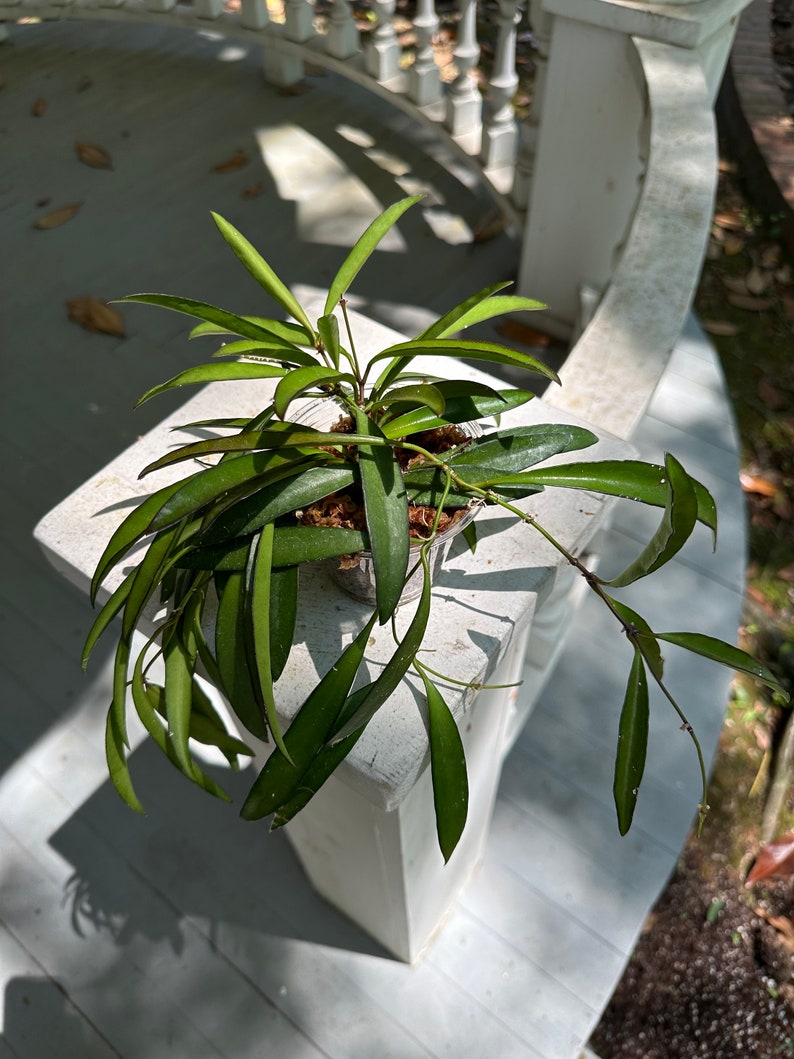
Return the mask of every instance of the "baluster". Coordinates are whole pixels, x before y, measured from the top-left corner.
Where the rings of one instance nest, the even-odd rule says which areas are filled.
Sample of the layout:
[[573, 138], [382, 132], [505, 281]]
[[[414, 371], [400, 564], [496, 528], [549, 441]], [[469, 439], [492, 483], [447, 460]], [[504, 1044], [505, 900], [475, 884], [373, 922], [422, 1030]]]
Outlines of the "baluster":
[[176, 0], [146, 0], [145, 8], [149, 11], [161, 13], [168, 12], [174, 8]]
[[531, 105], [529, 112], [522, 126], [521, 146], [518, 154], [511, 197], [515, 205], [522, 209], [528, 206], [534, 169], [548, 62], [548, 55], [553, 16], [542, 9], [542, 0], [531, 0], [530, 11], [530, 21], [537, 48], [535, 55], [535, 72]]
[[387, 81], [396, 76], [399, 70], [400, 46], [392, 22], [392, 18], [396, 5], [394, 0], [374, 0], [374, 7], [378, 21], [366, 51], [366, 68], [368, 73], [379, 82]]
[[314, 6], [307, 0], [285, 0], [285, 36], [288, 40], [296, 42], [303, 42], [314, 36], [314, 28], [313, 24], [314, 14]]
[[334, 0], [327, 36], [326, 49], [329, 54], [340, 59], [346, 58], [357, 53], [359, 49], [359, 37], [349, 0]]
[[475, 80], [469, 75], [479, 60], [480, 50], [476, 35], [476, 0], [462, 0], [456, 45], [453, 52], [454, 60], [458, 73], [450, 88], [447, 98], [447, 109], [446, 124], [454, 136], [470, 132], [479, 128], [482, 120], [482, 99]]
[[269, 17], [266, 0], [242, 0], [241, 7], [241, 24], [247, 28], [258, 29], [263, 27], [269, 23]]
[[493, 73], [488, 85], [486, 122], [484, 130], [481, 157], [486, 168], [497, 168], [513, 164], [516, 159], [518, 128], [512, 105], [512, 101], [518, 82], [515, 66], [516, 25], [520, 18], [519, 0], [499, 0], [499, 26]]
[[202, 18], [213, 19], [218, 17], [223, 12], [223, 0], [194, 0], [194, 4], [197, 15]]
[[417, 14], [414, 20], [414, 27], [417, 39], [417, 50], [415, 64], [409, 69], [409, 96], [419, 106], [429, 105], [441, 98], [441, 85], [439, 71], [435, 63], [432, 41], [438, 29], [439, 23], [435, 11], [434, 0], [417, 0]]

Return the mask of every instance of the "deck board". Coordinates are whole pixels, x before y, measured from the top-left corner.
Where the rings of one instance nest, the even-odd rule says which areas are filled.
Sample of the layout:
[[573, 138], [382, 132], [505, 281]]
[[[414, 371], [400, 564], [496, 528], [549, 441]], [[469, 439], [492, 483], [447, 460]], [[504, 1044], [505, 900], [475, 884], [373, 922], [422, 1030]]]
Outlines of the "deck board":
[[[399, 964], [312, 892], [283, 836], [256, 829], [191, 787], [146, 744], [133, 750], [132, 769], [150, 795], [147, 818], [132, 817], [106, 780], [101, 736], [110, 689], [109, 658], [101, 648], [88, 677], [79, 672], [79, 650], [92, 616], [85, 598], [51, 571], [31, 540], [33, 525], [45, 512], [185, 398], [175, 395], [131, 411], [138, 392], [196, 360], [180, 317], [125, 305], [126, 338], [88, 334], [66, 320], [65, 301], [88, 291], [104, 298], [147, 287], [206, 297], [247, 313], [261, 304], [256, 286], [233, 267], [207, 216], [215, 208], [277, 254], [289, 281], [320, 290], [344, 252], [341, 239], [388, 202], [423, 187], [429, 199], [359, 289], [356, 308], [406, 331], [469, 293], [515, 272], [519, 248], [513, 232], [472, 248], [462, 241], [490, 207], [487, 197], [422, 129], [334, 77], [312, 78], [306, 96], [284, 97], [261, 84], [256, 54], [225, 61], [223, 41], [193, 32], [88, 22], [12, 28], [0, 58], [7, 81], [0, 144], [0, 225], [9, 307], [0, 324], [4, 519], [0, 526], [0, 990], [0, 1059], [69, 1059], [284, 1055], [292, 1058], [573, 1059], [601, 1013], [653, 900], [673, 866], [697, 800], [693, 756], [669, 711], [654, 710], [651, 757], [631, 837], [620, 841], [612, 818], [611, 766], [625, 667], [615, 664], [606, 615], [586, 600], [556, 674], [507, 762], [484, 864], [425, 958], [413, 968]], [[719, 495], [728, 513], [715, 561], [704, 532], [675, 563], [665, 590], [644, 591], [642, 607], [732, 639], [741, 604], [742, 509], [736, 482], [736, 445], [712, 348], [695, 328], [681, 342], [636, 440], [643, 454], [656, 459], [669, 447]], [[729, 677], [685, 660], [674, 667], [710, 753], [721, 721]], [[605, 564], [627, 562], [650, 518], [625, 504]], [[102, 144], [114, 155], [113, 171], [93, 171], [75, 161], [74, 139]], [[35, 216], [66, 201], [85, 201], [76, 219], [50, 232], [33, 231]], [[252, 152], [248, 168], [220, 176], [211, 169], [241, 147]], [[250, 778], [215, 770], [238, 796]], [[49, 99], [46, 116], [33, 119], [29, 106], [38, 95]], [[245, 200], [242, 190], [260, 179], [264, 194]]]

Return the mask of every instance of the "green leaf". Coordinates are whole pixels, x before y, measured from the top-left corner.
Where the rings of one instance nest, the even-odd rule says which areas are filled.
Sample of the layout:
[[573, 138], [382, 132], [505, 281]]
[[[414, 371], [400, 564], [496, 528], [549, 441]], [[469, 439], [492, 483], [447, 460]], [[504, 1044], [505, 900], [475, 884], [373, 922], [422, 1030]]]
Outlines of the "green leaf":
[[[304, 808], [346, 757], [363, 733], [364, 729], [360, 728], [334, 745], [326, 745], [320, 749], [290, 795], [277, 809], [270, 828], [275, 829], [285, 824]], [[374, 684], [370, 683], [352, 693], [345, 701], [339, 713], [335, 727], [340, 728], [352, 717], [373, 688]]]
[[374, 355], [369, 364], [391, 357], [391, 364], [379, 377], [376, 389], [380, 391], [395, 380], [416, 357], [427, 356], [467, 359], [516, 367], [539, 374], [554, 381], [559, 381], [557, 374], [549, 367], [530, 355], [498, 344], [461, 339], [412, 340], [396, 344]]
[[454, 379], [450, 382], [438, 382], [434, 384], [446, 401], [442, 419], [435, 415], [427, 408], [417, 408], [390, 421], [383, 427], [384, 433], [390, 439], [401, 438], [423, 430], [435, 429], [449, 423], [459, 424], [498, 415], [525, 404], [535, 396], [531, 392], [517, 389], [497, 391], [489, 387]]
[[[405, 583], [409, 554], [408, 502], [402, 475], [393, 448], [363, 445], [359, 446], [359, 466], [366, 518], [376, 582], [376, 599], [380, 623], [387, 623], [397, 606]], [[384, 437], [376, 424], [360, 409], [356, 409], [356, 426], [359, 433], [378, 438]]]
[[445, 337], [461, 329], [462, 325], [458, 323], [478, 307], [489, 300], [494, 295], [512, 285], [512, 281], [506, 281], [489, 286], [470, 296], [445, 314], [417, 336], [417, 340], [438, 339]]
[[476, 524], [473, 520], [465, 526], [461, 532], [472, 554], [476, 553], [477, 541], [477, 529]]
[[212, 354], [213, 359], [222, 358], [242, 357], [246, 360], [260, 361], [264, 360], [277, 362], [282, 365], [304, 366], [317, 364], [317, 358], [304, 350], [279, 340], [274, 340], [268, 343], [264, 343], [253, 340], [244, 339], [239, 341], [229, 342], [224, 344]]
[[350, 466], [312, 467], [296, 477], [278, 481], [258, 489], [255, 494], [242, 499], [218, 518], [202, 537], [208, 546], [252, 534], [267, 522], [306, 506], [332, 493], [349, 487], [355, 481], [355, 471]]
[[186, 645], [177, 633], [167, 638], [163, 650], [165, 673], [165, 710], [168, 727], [168, 740], [180, 769], [186, 775], [192, 778], [194, 767], [189, 751], [188, 744], [192, 706], [192, 692], [197, 653], [193, 639], [188, 633], [190, 644]]
[[[273, 568], [292, 568], [304, 563], [346, 555], [369, 549], [369, 536], [364, 532], [338, 527], [295, 526], [276, 528], [273, 552]], [[234, 540], [224, 544], [193, 549], [180, 560], [180, 567], [188, 569], [217, 570], [228, 571], [245, 569], [249, 546], [247, 541]]]
[[244, 572], [235, 572], [215, 579], [220, 592], [215, 633], [215, 654], [222, 683], [222, 690], [239, 720], [252, 734], [262, 739], [267, 739], [267, 729], [264, 718], [264, 712], [251, 681], [246, 643], [244, 585]]
[[286, 369], [280, 366], [258, 363], [230, 362], [228, 363], [208, 363], [185, 370], [167, 381], [150, 389], [137, 400], [136, 408], [153, 397], [170, 390], [187, 385], [201, 384], [224, 381], [260, 379], [285, 376]]
[[606, 583], [616, 587], [624, 587], [660, 568], [674, 557], [690, 537], [697, 523], [698, 505], [693, 482], [678, 461], [668, 454], [666, 460], [668, 497], [660, 526], [639, 556], [619, 575]]
[[127, 805], [138, 813], [144, 814], [145, 811], [134, 790], [126, 761], [126, 755], [124, 741], [116, 725], [113, 708], [108, 713], [106, 722], [105, 745], [106, 757], [110, 778], [115, 788]]
[[433, 338], [441, 339], [455, 332], [484, 321], [511, 313], [541, 310], [547, 308], [545, 304], [539, 301], [519, 296], [502, 296], [500, 297], [490, 297], [472, 306], [456, 319], [445, 325], [439, 330], [433, 329]]
[[331, 313], [319, 318], [317, 324], [319, 335], [325, 349], [329, 355], [335, 368], [339, 368], [340, 360], [342, 353], [342, 349], [339, 337], [339, 326], [336, 317]]
[[655, 678], [660, 681], [663, 677], [664, 662], [657, 640], [657, 636], [642, 616], [620, 601], [607, 597], [611, 605], [619, 615], [636, 633], [637, 646], [641, 646], [644, 659]]
[[468, 806], [468, 781], [464, 749], [457, 725], [444, 699], [424, 671], [420, 670], [425, 689], [429, 715], [429, 737], [432, 781], [438, 841], [444, 860], [448, 862], [459, 841], [466, 822]]
[[[667, 472], [663, 467], [641, 461], [626, 460], [622, 461], [597, 461], [566, 464], [545, 468], [534, 468], [520, 475], [522, 482], [552, 487], [582, 489], [630, 499], [652, 506], [665, 507], [668, 497]], [[716, 540], [717, 517], [714, 499], [705, 487], [695, 479], [691, 479], [694, 487], [698, 506], [698, 520], [712, 530]]]
[[121, 611], [127, 601], [136, 570], [132, 570], [127, 575], [99, 612], [87, 636], [83, 650], [81, 662], [83, 671], [85, 671], [91, 654], [99, 638], [113, 620]]
[[364, 728], [382, 705], [395, 690], [412, 664], [422, 643], [429, 619], [431, 600], [431, 584], [426, 546], [421, 546], [420, 557], [423, 574], [423, 587], [417, 608], [404, 636], [378, 678], [373, 683], [368, 693], [357, 706], [354, 713], [335, 732], [331, 740], [331, 745], [337, 744]]
[[446, 404], [443, 394], [440, 389], [429, 383], [424, 383], [417, 385], [408, 385], [387, 391], [379, 400], [377, 404], [386, 406], [398, 404], [418, 405], [429, 410], [437, 416], [442, 416]]
[[351, 375], [342, 373], [335, 369], [317, 365], [294, 369], [277, 385], [274, 398], [274, 404], [277, 415], [283, 420], [291, 402], [313, 387], [321, 387], [345, 381], [351, 384], [355, 381]]
[[289, 755], [284, 745], [275, 704], [271, 663], [271, 638], [270, 615], [272, 558], [274, 526], [269, 522], [251, 541], [249, 559], [246, 573], [245, 596], [246, 611], [245, 620], [248, 632], [247, 643], [251, 673], [256, 679], [255, 691], [263, 703], [268, 726], [278, 749], [289, 759]]
[[192, 528], [184, 523], [180, 523], [157, 534], [148, 547], [136, 570], [125, 606], [122, 621], [122, 638], [129, 640], [141, 617], [146, 606], [159, 587], [165, 574], [175, 565], [189, 538], [196, 528], [196, 523], [192, 524]]
[[613, 789], [620, 834], [624, 835], [630, 830], [646, 759], [649, 722], [649, 702], [647, 678], [641, 653], [635, 651], [620, 719]]
[[99, 560], [91, 582], [90, 598], [93, 605], [99, 587], [109, 572], [132, 547], [136, 543], [150, 531], [152, 521], [165, 502], [190, 480], [189, 478], [162, 488], [149, 496], [143, 501], [128, 515], [112, 535]]
[[327, 316], [340, 301], [350, 287], [356, 276], [383, 238], [405, 212], [409, 208], [422, 199], [420, 194], [399, 201], [386, 209], [371, 223], [353, 247], [331, 283], [323, 312]]
[[[144, 467], [138, 477], [143, 477], [157, 470], [191, 459], [202, 459], [218, 453], [242, 453], [284, 448], [296, 451], [274, 453], [270, 462], [276, 466], [297, 460], [306, 453], [311, 452], [310, 443], [314, 436], [309, 428], [297, 428], [290, 424], [273, 424], [266, 430], [247, 430], [231, 435], [211, 438], [178, 447]], [[233, 467], [226, 463], [226, 471], [233, 476], [246, 463]], [[294, 437], [299, 437], [307, 443], [301, 445], [293, 444]], [[201, 475], [206, 475], [211, 468], [204, 468]]]
[[218, 326], [225, 332], [266, 343], [281, 337], [261, 324], [254, 322], [256, 318], [239, 316], [208, 303], [184, 297], [154, 293], [140, 293], [115, 299], [120, 302], [135, 302], [159, 306], [197, 318]]
[[307, 769], [330, 735], [360, 666], [376, 619], [375, 614], [329, 670], [301, 706], [285, 736], [288, 755], [278, 747], [272, 752], [254, 783], [242, 807], [241, 816], [248, 820], [259, 819], [273, 812], [290, 797]]
[[703, 634], [691, 632], [668, 632], [656, 634], [659, 639], [681, 647], [691, 652], [714, 661], [731, 669], [749, 675], [765, 684], [789, 698], [788, 692], [769, 669], [746, 652], [719, 639]]
[[290, 290], [279, 278], [248, 240], [232, 225], [218, 214], [213, 212], [212, 217], [224, 239], [247, 270], [252, 276], [274, 300], [284, 308], [287, 313], [302, 324], [306, 331], [307, 338], [313, 343], [314, 332], [306, 313]]
[[[239, 318], [247, 323], [255, 326], [279, 340], [293, 346], [299, 347], [307, 345], [314, 346], [314, 340], [303, 327], [296, 323], [281, 320], [245, 315]], [[194, 326], [189, 335], [190, 339], [205, 336], [212, 336], [233, 335], [237, 333], [212, 322], [206, 321]]]
[[271, 572], [270, 597], [270, 647], [272, 676], [274, 681], [278, 680], [286, 665], [294, 637], [296, 619], [297, 615], [298, 565], [284, 565], [277, 569], [275, 564], [277, 556], [276, 544], [274, 539], [273, 556], [274, 567]]

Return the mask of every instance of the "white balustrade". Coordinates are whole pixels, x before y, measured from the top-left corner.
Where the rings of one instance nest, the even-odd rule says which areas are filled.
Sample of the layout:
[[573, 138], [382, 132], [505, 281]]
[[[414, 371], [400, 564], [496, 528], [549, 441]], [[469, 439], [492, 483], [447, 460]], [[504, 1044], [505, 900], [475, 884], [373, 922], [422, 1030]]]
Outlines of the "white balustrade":
[[481, 157], [486, 168], [502, 168], [514, 164], [518, 143], [518, 125], [512, 103], [518, 82], [515, 66], [516, 28], [520, 15], [518, 0], [499, 0], [499, 24], [496, 50], [492, 74], [488, 81], [487, 116], [484, 129]]
[[366, 70], [378, 83], [388, 82], [398, 74], [401, 50], [392, 21], [395, 8], [395, 0], [374, 0], [373, 7], [377, 22], [366, 52]]
[[409, 72], [409, 96], [420, 107], [436, 102], [441, 98], [441, 80], [432, 45], [439, 26], [433, 0], [417, 0], [417, 13], [413, 21], [417, 41], [415, 62]]
[[351, 7], [347, 0], [334, 0], [328, 31], [327, 50], [329, 54], [338, 59], [345, 59], [357, 53], [359, 49], [359, 37]]
[[461, 0], [457, 39], [453, 54], [457, 75], [448, 92], [446, 122], [453, 136], [458, 136], [480, 129], [482, 110], [482, 99], [475, 80], [472, 76], [480, 55], [480, 48], [476, 34], [476, 0]]

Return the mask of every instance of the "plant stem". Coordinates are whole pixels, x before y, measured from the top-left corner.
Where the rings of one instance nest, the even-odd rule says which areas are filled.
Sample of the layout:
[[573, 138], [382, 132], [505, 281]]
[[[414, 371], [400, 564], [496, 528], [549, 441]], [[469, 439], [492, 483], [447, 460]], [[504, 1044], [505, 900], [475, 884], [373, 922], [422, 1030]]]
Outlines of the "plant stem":
[[347, 310], [347, 301], [343, 296], [339, 302], [342, 312], [350, 346], [351, 360], [351, 365], [355, 379], [356, 391], [356, 402], [362, 409], [365, 403], [364, 380], [358, 360], [351, 326]]

